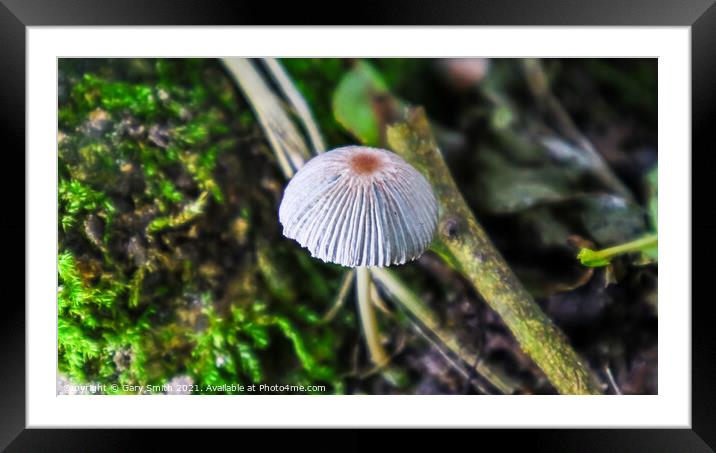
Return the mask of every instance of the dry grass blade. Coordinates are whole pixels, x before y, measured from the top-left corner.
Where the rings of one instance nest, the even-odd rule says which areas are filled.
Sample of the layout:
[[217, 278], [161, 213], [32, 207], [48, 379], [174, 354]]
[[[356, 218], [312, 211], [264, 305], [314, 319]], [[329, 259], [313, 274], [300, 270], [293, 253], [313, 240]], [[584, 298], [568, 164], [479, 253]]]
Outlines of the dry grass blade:
[[265, 58], [264, 62], [270, 74], [287, 99], [295, 110], [303, 125], [313, 146], [314, 151], [316, 154], [324, 152], [326, 147], [323, 141], [321, 134], [310, 109], [307, 103], [295, 86], [287, 73], [281, 64], [274, 58]]
[[342, 280], [339, 291], [334, 302], [331, 307], [322, 318], [322, 322], [330, 322], [335, 316], [345, 303], [346, 298], [353, 285], [355, 270], [350, 270], [345, 273]]
[[281, 99], [274, 93], [254, 66], [250, 60], [242, 58], [224, 58], [223, 63], [237, 81], [242, 91], [249, 101], [273, 149], [277, 150], [276, 155], [284, 175], [290, 178], [297, 169], [312, 155], [301, 134], [289, 117], [282, 105]]

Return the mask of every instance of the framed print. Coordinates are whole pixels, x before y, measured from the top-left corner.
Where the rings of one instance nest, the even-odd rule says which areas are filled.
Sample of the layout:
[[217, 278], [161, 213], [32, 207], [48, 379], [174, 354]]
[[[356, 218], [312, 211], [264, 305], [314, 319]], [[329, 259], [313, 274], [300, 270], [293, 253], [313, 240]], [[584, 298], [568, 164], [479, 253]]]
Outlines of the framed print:
[[[713, 223], [706, 219], [711, 190], [693, 170], [710, 171], [706, 148], [707, 119], [714, 106], [714, 2], [528, 2], [449, 2], [439, 8], [427, 3], [356, 8], [348, 25], [293, 26], [309, 12], [294, 5], [282, 10], [249, 2], [215, 5], [117, 2], [100, 7], [88, 2], [3, 2], [0, 6], [3, 62], [1, 91], [7, 151], [4, 231], [9, 254], [6, 288], [25, 277], [20, 297], [7, 297], [2, 346], [2, 446], [10, 451], [83, 448], [90, 443], [123, 451], [135, 448], [121, 433], [131, 428], [480, 428], [495, 441], [518, 444], [498, 428], [522, 429], [528, 446], [551, 450], [711, 451], [714, 445], [713, 339], [708, 297], [696, 296], [691, 284], [707, 285]], [[361, 433], [334, 432], [361, 445]]]

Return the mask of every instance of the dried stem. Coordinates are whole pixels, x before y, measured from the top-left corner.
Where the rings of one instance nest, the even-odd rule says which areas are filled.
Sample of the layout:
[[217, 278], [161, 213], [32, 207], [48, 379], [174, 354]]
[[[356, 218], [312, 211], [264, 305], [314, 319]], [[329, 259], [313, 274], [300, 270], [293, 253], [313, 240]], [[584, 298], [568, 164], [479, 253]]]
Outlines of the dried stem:
[[340, 288], [335, 300], [333, 304], [329, 310], [325, 313], [322, 319], [322, 322], [328, 322], [332, 320], [336, 315], [340, 309], [344, 304], [349, 291], [351, 289], [354, 279], [354, 271], [350, 270], [345, 273], [341, 282]]
[[325, 145], [316, 122], [308, 105], [303, 97], [295, 87], [289, 76], [281, 64], [274, 58], [265, 58], [264, 61], [271, 75], [296, 112], [306, 130], [308, 136], [313, 146], [314, 152], [318, 154], [325, 151]]
[[250, 60], [242, 58], [224, 58], [223, 63], [238, 82], [239, 86], [249, 101], [273, 149], [281, 152], [275, 152], [283, 173], [292, 175], [309, 158], [311, 154], [301, 134], [289, 117], [281, 104], [280, 98], [274, 94], [269, 86], [255, 68]]

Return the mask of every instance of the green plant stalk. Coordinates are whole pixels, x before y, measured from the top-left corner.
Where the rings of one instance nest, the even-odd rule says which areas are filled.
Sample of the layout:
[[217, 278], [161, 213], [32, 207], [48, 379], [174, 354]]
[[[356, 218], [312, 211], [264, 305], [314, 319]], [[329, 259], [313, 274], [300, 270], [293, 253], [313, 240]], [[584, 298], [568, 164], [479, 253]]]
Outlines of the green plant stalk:
[[627, 253], [640, 251], [658, 244], [658, 235], [652, 234], [623, 244], [596, 251], [589, 249], [581, 249], [578, 256], [583, 265], [588, 266], [603, 263], [607, 264], [614, 257]]
[[380, 367], [388, 363], [389, 357], [382, 345], [380, 339], [378, 327], [374, 309], [370, 299], [370, 272], [367, 267], [363, 266], [356, 267], [356, 279], [358, 309], [361, 322], [366, 342], [371, 360], [376, 366]]
[[587, 366], [569, 344], [564, 335], [544, 313], [520, 283], [508, 265], [491, 242], [462, 197], [435, 143], [424, 111], [418, 108], [408, 111], [406, 122], [396, 124], [388, 128], [387, 135], [389, 146], [424, 174], [432, 185], [440, 206], [440, 217], [434, 245], [434, 250], [464, 274], [493, 310], [499, 314], [526, 354], [540, 367], [554, 387], [562, 394], [601, 394], [597, 382]]

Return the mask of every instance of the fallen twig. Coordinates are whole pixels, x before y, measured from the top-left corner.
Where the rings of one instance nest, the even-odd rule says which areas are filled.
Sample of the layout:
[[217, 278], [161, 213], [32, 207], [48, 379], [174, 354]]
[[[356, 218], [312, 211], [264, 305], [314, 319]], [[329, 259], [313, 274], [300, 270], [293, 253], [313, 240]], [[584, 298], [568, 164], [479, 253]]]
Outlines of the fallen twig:
[[584, 362], [571, 347], [562, 333], [542, 311], [520, 283], [478, 222], [462, 197], [434, 140], [424, 110], [417, 108], [408, 111], [405, 122], [389, 126], [387, 136], [390, 147], [423, 173], [432, 184], [441, 208], [441, 213], [434, 248], [440, 255], [464, 274], [486, 301], [501, 317], [516, 338], [524, 352], [534, 360], [557, 390], [564, 394], [601, 394], [595, 379]]

